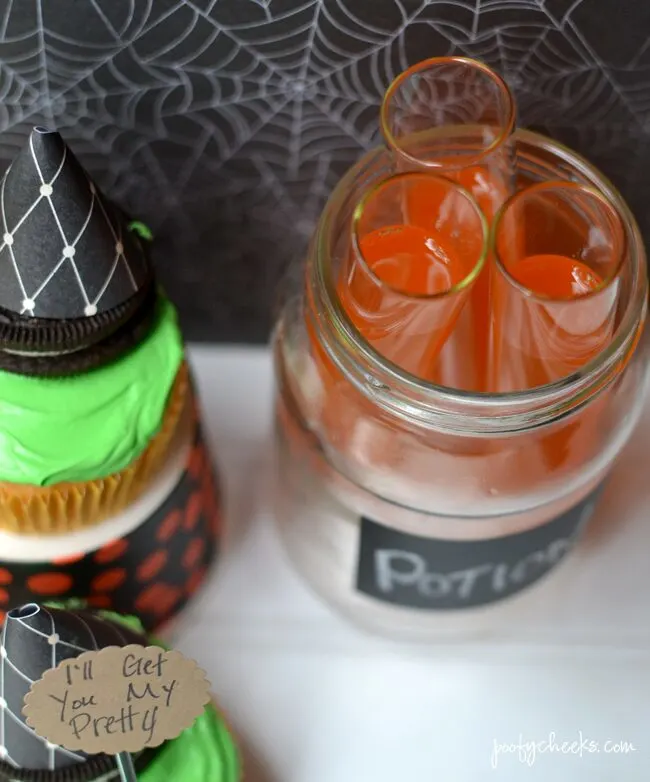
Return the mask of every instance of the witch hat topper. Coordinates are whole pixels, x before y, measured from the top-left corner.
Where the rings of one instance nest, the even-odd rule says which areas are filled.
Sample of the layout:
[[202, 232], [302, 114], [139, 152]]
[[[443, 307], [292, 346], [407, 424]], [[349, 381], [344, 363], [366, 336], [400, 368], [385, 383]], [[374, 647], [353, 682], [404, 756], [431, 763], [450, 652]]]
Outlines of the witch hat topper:
[[[7, 171], [0, 185], [0, 349], [8, 354], [38, 358], [66, 355], [86, 349], [110, 338], [132, 318], [151, 294], [153, 273], [149, 257], [137, 234], [131, 232], [122, 214], [103, 195], [57, 132], [38, 127], [33, 129], [23, 149]], [[49, 374], [57, 361], [38, 361], [34, 374]]]
[[117, 771], [114, 759], [106, 755], [91, 756], [54, 746], [38, 736], [27, 724], [23, 712], [24, 699], [33, 683], [65, 660], [77, 657], [85, 652], [116, 646], [122, 647], [132, 644], [145, 645], [149, 643], [145, 637], [122, 624], [118, 624], [100, 612], [81, 610], [66, 610], [34, 604], [29, 604], [8, 612], [0, 637], [0, 779], [16, 779], [15, 769], [21, 769], [20, 779], [41, 779], [43, 771], [56, 772], [67, 768], [67, 774], [63, 778], [78, 781], [94, 779]]

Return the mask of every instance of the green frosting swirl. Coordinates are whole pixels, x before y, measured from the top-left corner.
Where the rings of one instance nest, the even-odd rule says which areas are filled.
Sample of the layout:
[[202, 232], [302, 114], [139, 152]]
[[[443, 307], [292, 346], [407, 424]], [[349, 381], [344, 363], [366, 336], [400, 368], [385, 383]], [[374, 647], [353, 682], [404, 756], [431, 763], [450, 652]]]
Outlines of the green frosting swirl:
[[[171, 779], [175, 782], [238, 782], [242, 770], [238, 751], [231, 735], [223, 720], [211, 703], [191, 726], [174, 740], [166, 742], [143, 772], [138, 775], [140, 782], [167, 782]], [[144, 628], [137, 617], [120, 615], [109, 611], [100, 611], [100, 615], [111, 621], [123, 624], [135, 632], [144, 633]], [[167, 649], [166, 645], [151, 637], [149, 642]]]
[[97, 480], [124, 469], [142, 453], [161, 426], [169, 394], [183, 358], [183, 346], [175, 309], [167, 299], [160, 297], [155, 324], [145, 340], [130, 352], [113, 363], [84, 374], [63, 378], [30, 377], [0, 371], [0, 481], [45, 486], [67, 481], [71, 482]]
[[240, 761], [236, 746], [224, 722], [212, 705], [209, 705], [192, 726], [175, 739], [166, 743], [145, 770], [138, 775], [139, 782], [167, 782], [171, 779], [175, 782], [238, 782], [240, 775]]

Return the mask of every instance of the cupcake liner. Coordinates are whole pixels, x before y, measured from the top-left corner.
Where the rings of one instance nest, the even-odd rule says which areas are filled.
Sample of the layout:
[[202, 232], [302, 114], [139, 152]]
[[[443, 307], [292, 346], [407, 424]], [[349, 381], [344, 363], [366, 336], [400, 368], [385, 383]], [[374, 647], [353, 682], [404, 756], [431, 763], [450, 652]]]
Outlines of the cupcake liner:
[[177, 618], [183, 608], [205, 583], [219, 550], [222, 531], [222, 511], [218, 481], [200, 427], [193, 423], [188, 412], [184, 419], [192, 430], [174, 439], [171, 450], [174, 454], [148, 489], [126, 513], [136, 517], [123, 527], [125, 512], [99, 525], [64, 537], [30, 538], [0, 534], [0, 625], [6, 611], [13, 607], [32, 602], [78, 600], [92, 607], [109, 609], [122, 614], [139, 616], [147, 632], [156, 632]]
[[63, 482], [47, 487], [41, 487], [0, 482], [0, 530], [25, 535], [42, 535], [63, 534], [96, 524], [119, 512], [136, 499], [146, 488], [164, 464], [175, 432], [192, 395], [188, 367], [184, 362], [178, 372], [172, 388], [160, 431], [156, 434], [142, 454], [128, 466], [119, 472], [97, 480], [81, 482]]

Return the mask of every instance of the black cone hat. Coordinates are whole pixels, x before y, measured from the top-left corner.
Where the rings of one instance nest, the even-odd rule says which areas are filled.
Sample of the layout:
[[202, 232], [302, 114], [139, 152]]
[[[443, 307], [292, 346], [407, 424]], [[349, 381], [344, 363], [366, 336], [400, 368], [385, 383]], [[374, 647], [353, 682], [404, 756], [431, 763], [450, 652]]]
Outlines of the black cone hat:
[[[86, 368], [111, 358], [123, 348], [124, 335], [115, 334], [127, 326], [132, 333], [146, 308], [152, 298], [153, 272], [146, 250], [121, 213], [101, 193], [57, 132], [35, 127], [21, 152], [6, 173], [0, 185], [0, 350], [0, 367], [29, 374], [64, 374]], [[86, 356], [69, 358], [85, 350]]]
[[[34, 604], [29, 604], [8, 612], [0, 637], [0, 731], [2, 738], [0, 749], [0, 781], [4, 778], [86, 780], [101, 776], [116, 769], [113, 759], [103, 755], [89, 756], [50, 745], [27, 726], [22, 711], [24, 699], [33, 682], [41, 678], [45, 672], [67, 659], [74, 658], [85, 652], [112, 646], [125, 646], [130, 644], [149, 645], [147, 637], [111, 620], [110, 615], [84, 610], [66, 610]], [[50, 776], [44, 775], [44, 771], [55, 772]], [[23, 773], [14, 773], [13, 769], [20, 769]]]

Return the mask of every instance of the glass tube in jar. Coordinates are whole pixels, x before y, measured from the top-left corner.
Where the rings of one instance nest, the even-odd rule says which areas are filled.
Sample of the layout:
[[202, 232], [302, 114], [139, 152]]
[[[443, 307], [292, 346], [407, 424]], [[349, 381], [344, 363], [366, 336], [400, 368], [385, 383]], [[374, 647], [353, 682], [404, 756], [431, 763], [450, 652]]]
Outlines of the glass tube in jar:
[[[489, 221], [514, 190], [514, 149], [512, 139], [515, 123], [515, 106], [512, 94], [501, 77], [483, 63], [463, 57], [440, 57], [420, 62], [401, 74], [386, 90], [381, 109], [381, 131], [398, 171], [419, 170], [442, 175], [460, 184], [472, 194]], [[491, 264], [488, 259], [454, 331], [439, 358], [428, 371], [425, 379], [451, 387], [477, 391], [487, 391]], [[426, 198], [414, 191], [410, 200], [413, 214], [426, 207]]]

